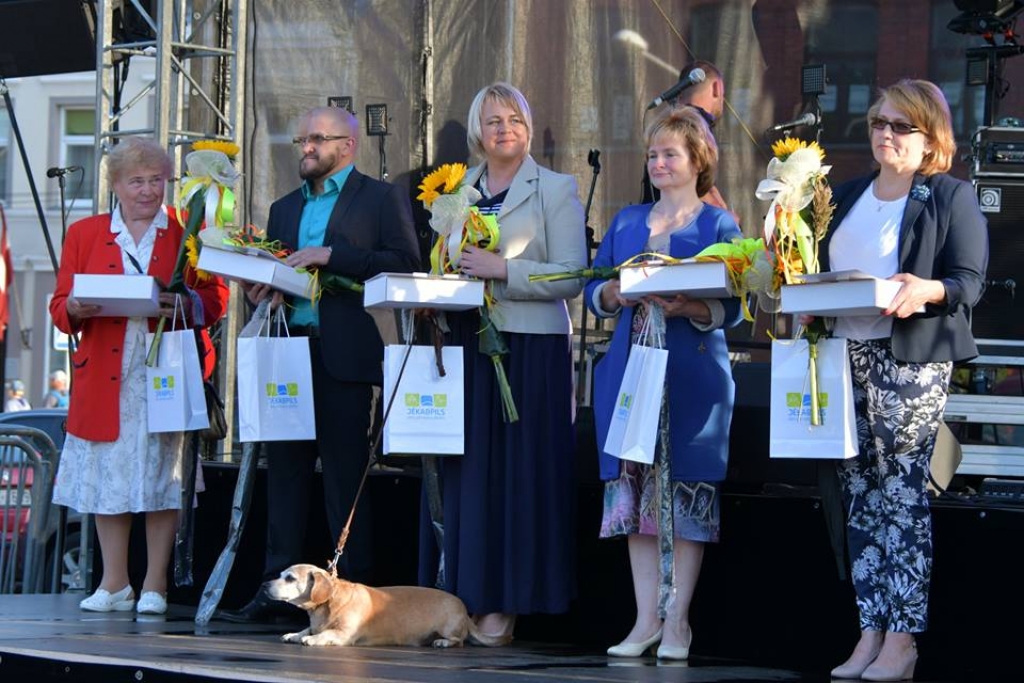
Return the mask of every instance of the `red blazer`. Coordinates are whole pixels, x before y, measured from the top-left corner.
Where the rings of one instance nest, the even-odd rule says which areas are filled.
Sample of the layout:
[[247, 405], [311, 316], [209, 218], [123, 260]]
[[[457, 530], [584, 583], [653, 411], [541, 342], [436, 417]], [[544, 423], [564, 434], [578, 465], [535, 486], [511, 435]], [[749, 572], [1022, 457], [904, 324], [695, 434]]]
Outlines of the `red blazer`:
[[[50, 313], [55, 325], [67, 334], [81, 332], [81, 339], [72, 358], [74, 384], [67, 425], [68, 432], [90, 441], [115, 441], [119, 434], [119, 402], [121, 378], [121, 352], [127, 321], [124, 317], [93, 317], [73, 326], [66, 311], [66, 301], [71, 292], [74, 274], [124, 274], [121, 251], [110, 231], [111, 215], [103, 214], [78, 221], [70, 226], [64, 243], [55, 291], [50, 302]], [[171, 210], [167, 228], [158, 231], [147, 273], [166, 283], [170, 281], [184, 231]], [[224, 316], [230, 291], [221, 279], [214, 277], [199, 283], [193, 271], [186, 266], [186, 284], [198, 294], [203, 304], [206, 325]], [[200, 353], [206, 377], [212, 372], [215, 359], [208, 334], [203, 329]], [[150, 330], [155, 329], [156, 319], [150, 319]]]

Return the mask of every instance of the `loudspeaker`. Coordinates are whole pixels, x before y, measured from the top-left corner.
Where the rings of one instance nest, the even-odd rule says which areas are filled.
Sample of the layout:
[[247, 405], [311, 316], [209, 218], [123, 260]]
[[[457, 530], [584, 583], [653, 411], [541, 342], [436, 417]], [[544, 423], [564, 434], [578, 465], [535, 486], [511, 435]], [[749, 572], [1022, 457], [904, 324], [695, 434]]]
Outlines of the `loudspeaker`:
[[96, 66], [95, 25], [94, 5], [91, 0], [8, 0], [0, 3], [0, 77], [9, 78], [94, 70]]
[[[1024, 340], [1024, 177], [987, 177], [974, 180], [982, 212], [988, 220], [989, 248], [989, 263], [986, 277], [987, 285], [981, 301], [973, 308], [972, 330], [976, 338]], [[1015, 291], [1018, 286], [1023, 287], [1021, 292]]]

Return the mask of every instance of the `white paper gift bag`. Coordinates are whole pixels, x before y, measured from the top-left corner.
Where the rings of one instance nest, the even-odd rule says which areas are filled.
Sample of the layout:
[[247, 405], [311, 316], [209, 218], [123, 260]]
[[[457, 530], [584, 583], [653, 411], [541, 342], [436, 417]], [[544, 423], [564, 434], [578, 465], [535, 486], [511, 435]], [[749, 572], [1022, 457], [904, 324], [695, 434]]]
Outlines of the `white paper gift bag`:
[[[464, 453], [465, 402], [464, 389], [463, 347], [442, 347], [442, 360], [446, 376], [440, 377], [433, 346], [388, 345], [385, 349], [384, 374], [384, 409], [390, 404], [391, 408], [384, 425], [383, 454], [407, 454], [460, 455]], [[403, 372], [402, 367], [408, 347], [409, 355]]]
[[[239, 337], [237, 366], [238, 386], [239, 434], [241, 442], [308, 440], [315, 440], [316, 434], [310, 349], [307, 337], [268, 337], [270, 325], [262, 325], [258, 336]], [[283, 313], [278, 309], [277, 317], [279, 329], [287, 330], [283, 322]]]
[[[176, 301], [171, 330], [161, 332], [155, 367], [146, 367], [147, 385], [147, 426], [150, 433], [187, 431], [204, 429], [209, 426], [202, 375], [194, 330], [185, 326], [184, 310], [178, 306]], [[155, 333], [146, 333], [147, 358], [155, 337]]]
[[206, 429], [210, 426], [204, 384], [196, 339], [195, 330], [184, 330], [182, 338], [183, 366], [186, 394], [188, 405], [186, 431]]
[[[187, 384], [185, 374], [185, 358], [183, 348], [185, 336], [191, 336], [194, 346], [194, 334], [191, 330], [163, 331], [155, 367], [146, 367], [148, 432], [154, 433], [186, 431], [191, 411], [187, 394]], [[146, 352], [152, 347], [155, 334], [146, 333]]]
[[771, 458], [802, 458], [843, 459], [854, 457], [858, 451], [851, 375], [845, 338], [832, 338], [819, 341], [817, 359], [818, 391], [822, 417], [822, 425], [811, 425], [810, 379], [808, 341], [804, 340], [772, 341], [772, 353], [770, 401], [770, 436], [769, 453]]
[[605, 452], [619, 458], [648, 464], [653, 463], [657, 441], [658, 427], [669, 351], [635, 343], [631, 348], [613, 412], [604, 448]]

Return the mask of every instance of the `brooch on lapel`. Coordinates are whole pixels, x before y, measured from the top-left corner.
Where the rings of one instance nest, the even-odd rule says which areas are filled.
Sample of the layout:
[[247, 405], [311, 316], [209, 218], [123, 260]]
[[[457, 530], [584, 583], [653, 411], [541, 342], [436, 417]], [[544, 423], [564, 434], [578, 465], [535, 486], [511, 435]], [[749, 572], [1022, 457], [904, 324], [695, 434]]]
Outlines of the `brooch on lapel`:
[[915, 200], [923, 202], [928, 200], [931, 194], [931, 189], [927, 186], [922, 184], [920, 185], [915, 185], [910, 192], [910, 197]]

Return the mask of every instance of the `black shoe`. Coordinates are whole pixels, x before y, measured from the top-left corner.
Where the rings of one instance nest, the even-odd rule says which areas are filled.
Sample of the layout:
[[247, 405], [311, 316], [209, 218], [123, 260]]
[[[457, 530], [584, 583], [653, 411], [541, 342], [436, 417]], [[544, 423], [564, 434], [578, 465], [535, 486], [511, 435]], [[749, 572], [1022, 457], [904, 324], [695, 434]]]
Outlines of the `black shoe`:
[[302, 610], [287, 603], [272, 599], [261, 589], [248, 604], [237, 610], [218, 610], [215, 614], [215, 619], [236, 623], [256, 623], [271, 624], [301, 622], [307, 619], [306, 615]]

